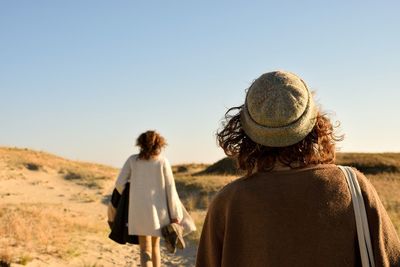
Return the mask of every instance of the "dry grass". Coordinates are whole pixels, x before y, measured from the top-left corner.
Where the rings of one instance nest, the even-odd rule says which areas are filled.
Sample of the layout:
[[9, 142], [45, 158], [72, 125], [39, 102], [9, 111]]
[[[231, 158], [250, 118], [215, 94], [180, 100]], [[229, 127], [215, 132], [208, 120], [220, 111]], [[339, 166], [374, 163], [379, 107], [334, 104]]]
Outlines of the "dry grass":
[[363, 173], [368, 174], [391, 173], [400, 172], [400, 153], [337, 153], [337, 164], [342, 165], [346, 165], [355, 167], [363, 172]]
[[231, 158], [226, 157], [218, 161], [211, 165], [210, 165], [196, 173], [193, 174], [196, 175], [241, 175], [244, 173], [242, 172], [237, 170], [237, 166], [234, 160]]
[[199, 172], [203, 170], [209, 166], [208, 164], [196, 163], [190, 163], [188, 164], [179, 164], [172, 166], [172, 169], [174, 173], [184, 174], [185, 173], [194, 173]]
[[118, 169], [103, 165], [77, 161], [73, 161], [62, 158], [45, 152], [41, 152], [27, 149], [12, 148], [6, 147], [0, 147], [0, 162], [6, 165], [4, 167], [11, 173], [19, 173], [23, 170], [50, 172], [56, 172], [64, 178], [72, 181], [78, 184], [91, 188], [98, 189], [102, 189], [107, 181], [115, 179]]
[[400, 177], [400, 173], [380, 173], [382, 174], [370, 175], [367, 176], [376, 189], [380, 197], [382, 202], [386, 209], [400, 237]]
[[206, 210], [193, 210], [195, 211], [191, 211], [190, 214], [194, 221], [197, 229], [197, 231], [190, 233], [187, 237], [187, 238], [190, 242], [194, 242], [197, 245], [200, 239], [201, 233], [203, 227], [204, 221], [206, 214]]
[[197, 174], [209, 166], [204, 164], [202, 165], [190, 165], [184, 170], [183, 165], [179, 165], [179, 168], [174, 165], [176, 186], [183, 204], [190, 213], [196, 225], [197, 229], [198, 230], [186, 236], [189, 242], [193, 242], [197, 245], [200, 239], [202, 229], [208, 206], [216, 193], [223, 187], [237, 178], [236, 176], [228, 175], [201, 175]]
[[176, 186], [183, 203], [188, 210], [190, 211], [198, 209], [207, 209], [208, 205], [212, 198], [221, 188], [235, 179], [237, 178], [233, 176], [199, 176], [181, 175], [177, 174], [175, 177]]
[[198, 173], [209, 167], [209, 165], [203, 164], [190, 164], [182, 165], [172, 166], [175, 174], [175, 180], [177, 189], [184, 205], [188, 211], [204, 210], [207, 209], [212, 197], [224, 186], [235, 179], [235, 176], [223, 175], [198, 175]]
[[0, 252], [0, 261], [17, 262], [28, 262], [32, 254], [48, 254], [62, 258], [66, 258], [72, 254], [76, 254], [78, 245], [75, 239], [76, 235], [81, 232], [88, 233], [94, 233], [101, 230], [98, 226], [92, 225], [83, 218], [75, 217], [70, 214], [59, 206], [39, 205], [25, 203], [17, 205], [0, 205], [0, 247], [3, 248]]
[[184, 176], [176, 175], [175, 178], [176, 183], [184, 186], [184, 190], [193, 190], [202, 191], [210, 193], [214, 193], [220, 190], [224, 186], [237, 178], [236, 176], [223, 175], [193, 176]]

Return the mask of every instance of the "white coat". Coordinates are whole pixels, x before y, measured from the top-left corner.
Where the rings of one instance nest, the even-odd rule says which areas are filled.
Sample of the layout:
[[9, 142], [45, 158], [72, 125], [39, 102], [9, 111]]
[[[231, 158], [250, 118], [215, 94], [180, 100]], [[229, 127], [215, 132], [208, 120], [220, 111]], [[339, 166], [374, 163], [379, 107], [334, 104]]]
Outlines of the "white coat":
[[116, 188], [121, 195], [127, 182], [130, 182], [129, 208], [128, 223], [128, 231], [130, 235], [138, 235], [161, 236], [161, 228], [170, 223], [169, 212], [172, 219], [182, 220], [183, 214], [183, 209], [176, 188], [171, 167], [167, 159], [161, 155], [154, 159], [146, 160], [139, 159], [137, 155], [133, 155], [128, 158], [120, 172], [115, 185]]

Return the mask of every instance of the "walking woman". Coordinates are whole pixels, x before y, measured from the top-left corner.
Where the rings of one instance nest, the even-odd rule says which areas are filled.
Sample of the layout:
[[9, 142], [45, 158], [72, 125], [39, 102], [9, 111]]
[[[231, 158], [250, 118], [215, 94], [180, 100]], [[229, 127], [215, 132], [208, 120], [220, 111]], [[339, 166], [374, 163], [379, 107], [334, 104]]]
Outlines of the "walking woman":
[[[315, 104], [311, 93], [302, 79], [290, 72], [276, 71], [261, 75], [248, 89], [244, 105], [232, 108], [226, 113], [226, 120], [217, 136], [219, 144], [227, 155], [236, 159], [240, 168], [248, 173], [224, 187], [215, 197], [208, 210], [199, 245], [196, 266], [200, 267], [271, 266], [361, 266], [357, 235], [357, 230], [351, 196], [344, 173], [334, 164], [335, 156], [335, 142], [343, 139], [335, 134], [334, 128], [327, 116], [323, 114]], [[375, 262], [375, 266], [400, 266], [400, 242], [396, 232], [373, 186], [363, 174], [354, 170], [364, 198]]]
[[179, 223], [182, 218], [182, 206], [176, 188], [171, 167], [167, 159], [160, 154], [162, 150], [166, 145], [165, 139], [158, 133], [154, 131], [147, 131], [139, 136], [136, 143], [140, 149], [140, 153], [129, 157], [122, 168], [116, 182], [115, 187], [121, 195], [126, 186], [129, 182], [129, 201], [128, 224], [128, 231], [129, 235], [135, 235], [139, 236], [141, 266], [146, 267], [152, 266], [157, 267], [161, 266], [160, 247], [161, 228], [171, 223]]

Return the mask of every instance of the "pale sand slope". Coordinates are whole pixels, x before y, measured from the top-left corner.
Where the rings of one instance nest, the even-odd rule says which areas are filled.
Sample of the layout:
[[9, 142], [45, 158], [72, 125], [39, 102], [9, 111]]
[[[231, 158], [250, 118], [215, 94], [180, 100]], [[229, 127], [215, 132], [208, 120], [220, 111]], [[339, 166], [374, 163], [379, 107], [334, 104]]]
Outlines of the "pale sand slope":
[[[105, 205], [112, 190], [113, 181], [108, 181], [105, 190], [91, 189], [66, 180], [54, 170], [46, 170], [32, 171], [25, 169], [10, 169], [0, 160], [0, 205], [6, 206], [39, 204], [44, 207], [49, 206], [58, 208], [68, 217], [73, 217], [95, 226], [99, 230], [86, 233], [84, 232], [74, 237], [79, 245], [75, 253], [66, 257], [58, 257], [47, 253], [35, 254], [34, 249], [25, 252], [30, 258], [27, 266], [136, 266], [140, 266], [138, 247], [130, 245], [119, 245], [108, 239], [108, 227], [106, 221], [107, 206]], [[175, 255], [168, 254], [162, 245], [162, 266], [194, 266], [196, 250], [195, 245], [190, 245], [186, 250], [180, 251]], [[10, 251], [18, 251], [18, 246], [10, 248]], [[11, 266], [22, 266], [17, 263]]]

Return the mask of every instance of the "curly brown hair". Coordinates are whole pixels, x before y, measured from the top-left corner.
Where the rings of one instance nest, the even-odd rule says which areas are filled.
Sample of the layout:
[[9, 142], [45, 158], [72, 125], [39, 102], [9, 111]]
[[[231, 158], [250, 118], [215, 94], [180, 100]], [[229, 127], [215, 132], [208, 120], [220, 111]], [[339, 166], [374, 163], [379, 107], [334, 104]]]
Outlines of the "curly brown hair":
[[160, 135], [160, 134], [153, 130], [150, 130], [143, 133], [138, 137], [136, 141], [136, 145], [140, 147], [140, 152], [138, 158], [140, 159], [149, 160], [157, 156], [161, 153], [162, 148], [166, 146], [167, 144], [165, 138]]
[[[239, 168], [245, 171], [250, 175], [255, 172], [260, 172], [271, 171], [278, 162], [293, 169], [298, 168], [302, 168], [311, 164], [334, 163], [336, 154], [335, 147], [335, 142], [343, 140], [343, 135], [336, 135], [334, 128], [338, 127], [339, 123], [333, 126], [328, 116], [320, 113], [317, 116], [316, 123], [311, 132], [301, 141], [293, 145], [285, 147], [269, 147], [256, 143], [249, 138], [244, 131], [241, 124], [240, 117], [243, 106], [233, 107], [228, 110], [225, 115], [225, 120], [222, 124], [223, 128], [217, 133], [217, 141], [227, 156], [235, 158]], [[230, 112], [238, 111], [231, 116]]]

